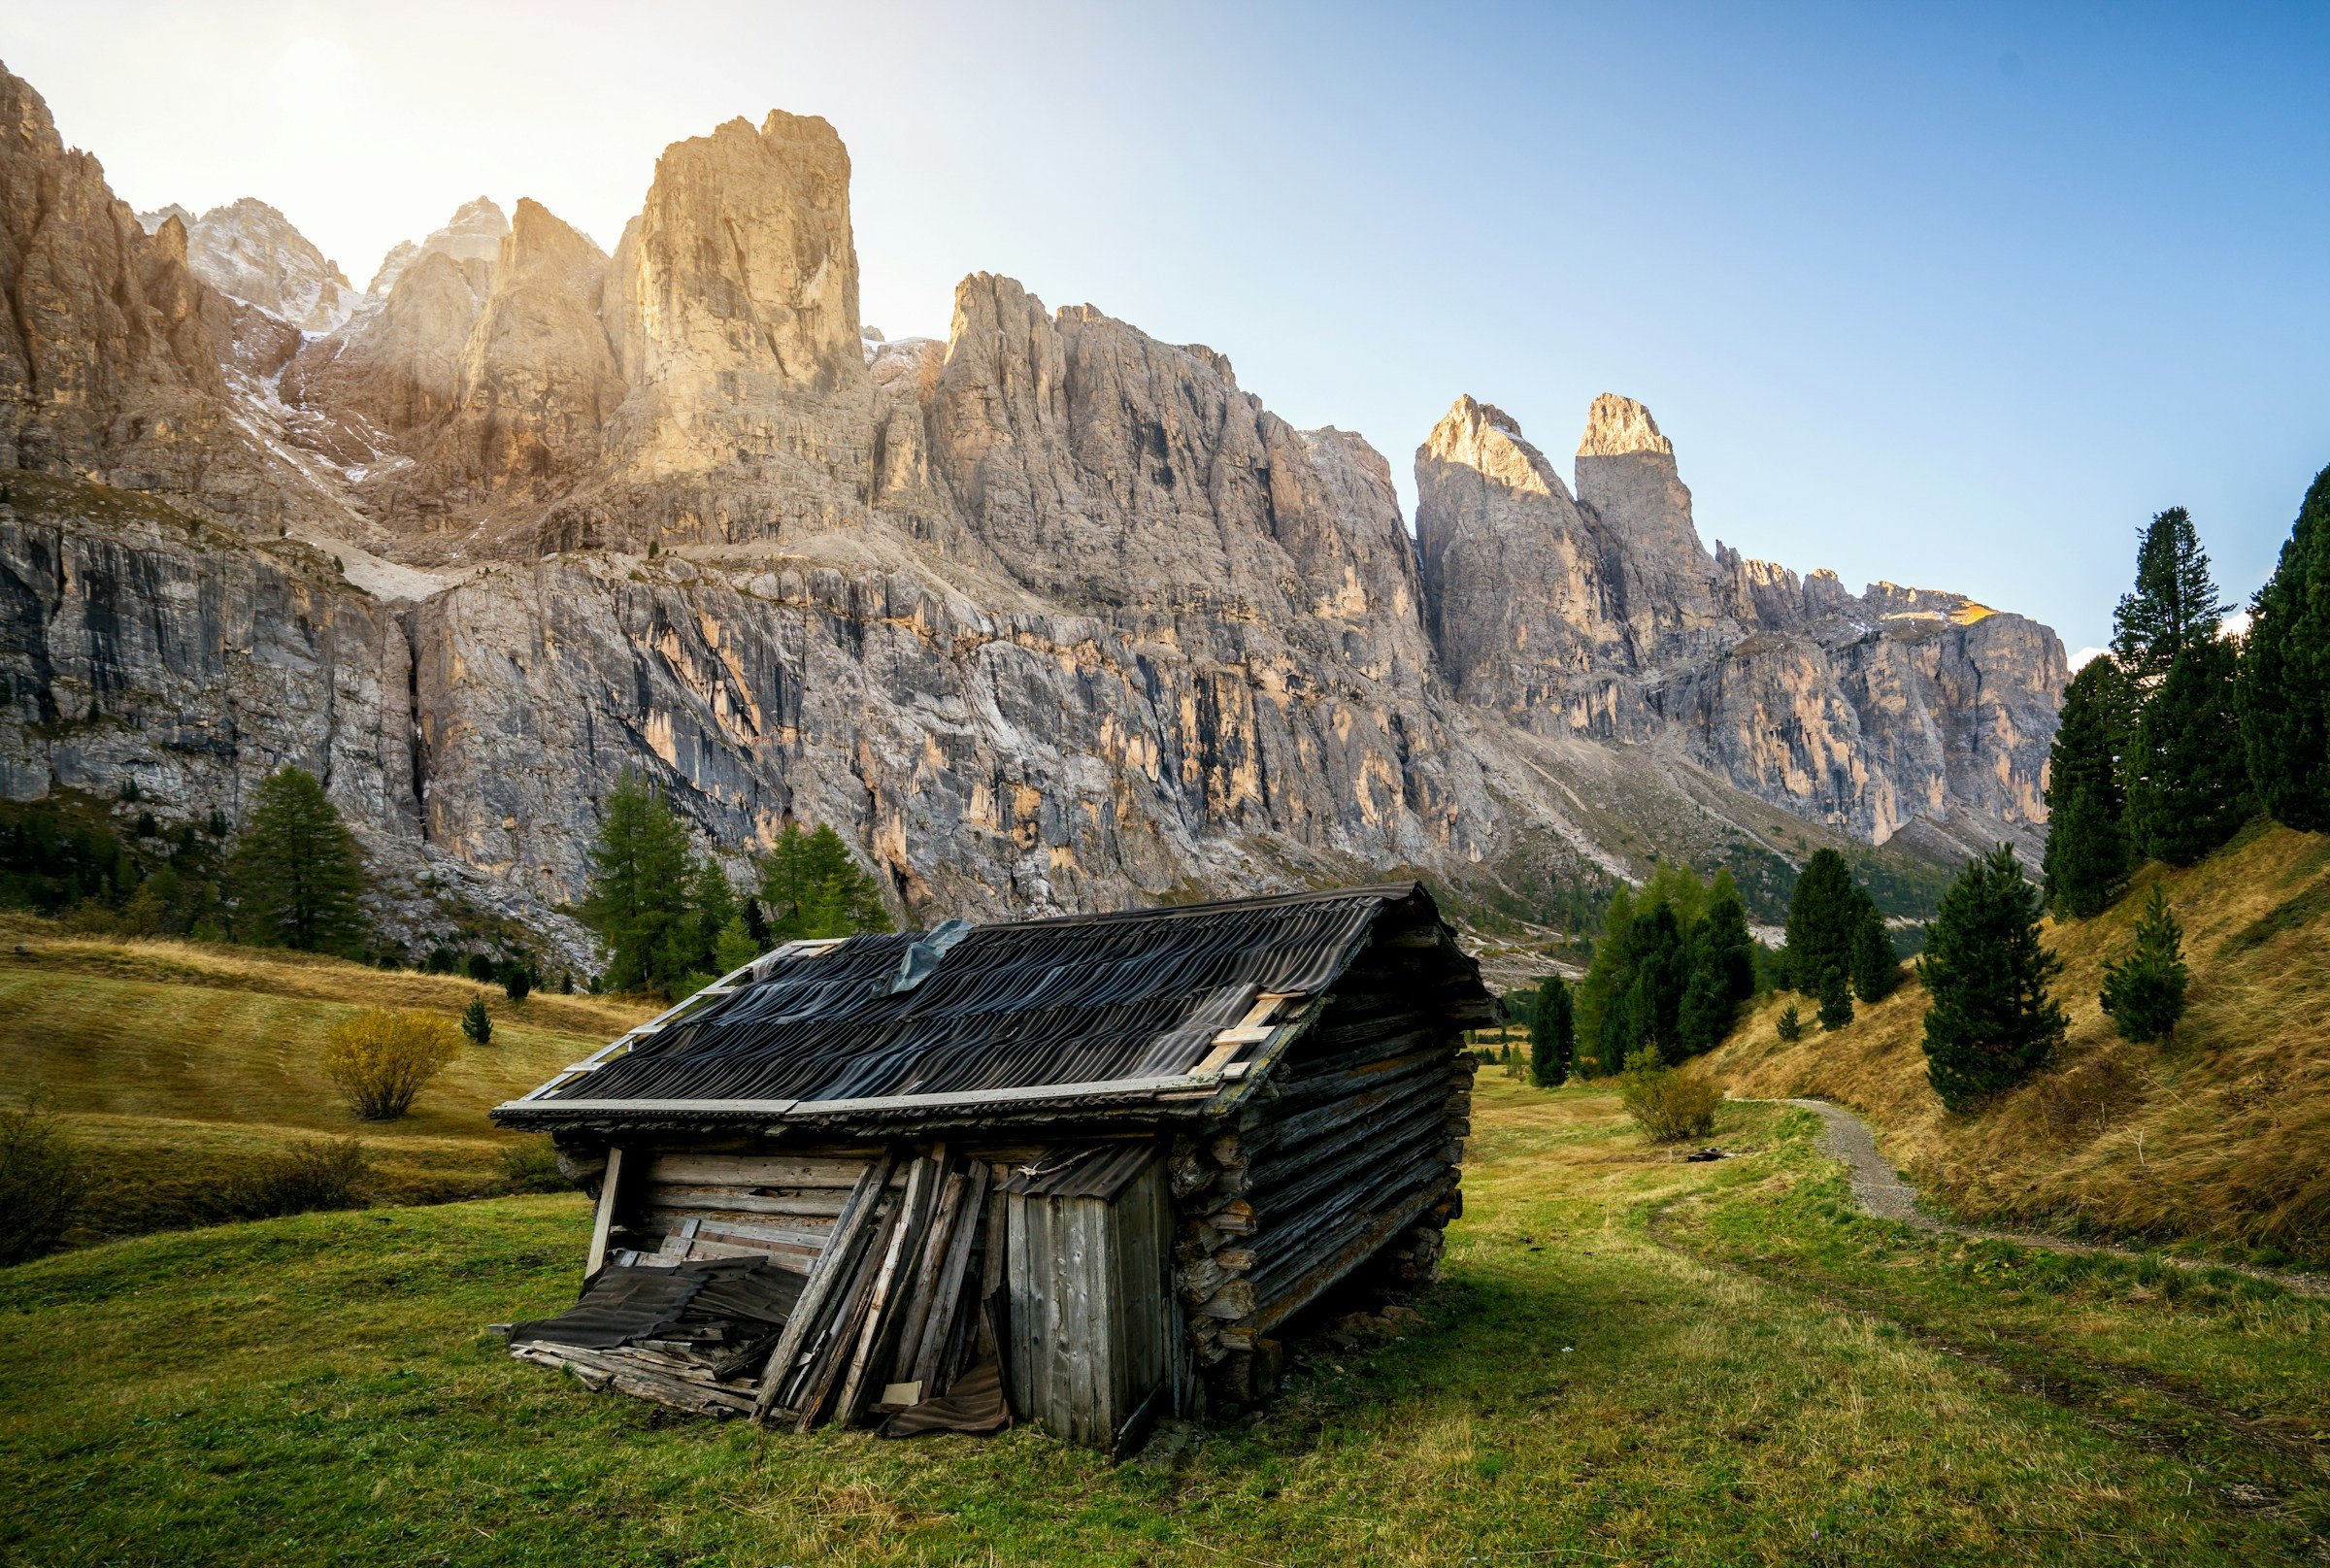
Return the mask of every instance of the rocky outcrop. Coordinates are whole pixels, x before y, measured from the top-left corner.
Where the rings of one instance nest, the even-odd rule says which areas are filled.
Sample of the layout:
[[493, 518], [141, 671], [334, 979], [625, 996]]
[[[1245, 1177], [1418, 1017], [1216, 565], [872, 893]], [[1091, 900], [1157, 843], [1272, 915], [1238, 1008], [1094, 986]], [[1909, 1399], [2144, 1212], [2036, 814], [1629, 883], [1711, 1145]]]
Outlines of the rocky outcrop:
[[305, 333], [322, 334], [339, 327], [354, 310], [359, 297], [343, 274], [276, 208], [253, 198], [244, 198], [194, 217], [176, 205], [139, 217], [150, 234], [170, 217], [177, 217], [187, 230], [186, 261], [195, 275], [226, 296], [264, 312]]
[[345, 463], [366, 463], [406, 450], [422, 432], [432, 432], [461, 404], [465, 353], [471, 333], [483, 310], [490, 269], [475, 262], [466, 267], [441, 251], [428, 251], [405, 268], [377, 311], [361, 313], [343, 331], [309, 343], [283, 373], [280, 392], [284, 403], [328, 417], [339, 423], [340, 435], [330, 454]]
[[825, 120], [773, 112], [757, 130], [741, 118], [669, 148], [658, 161], [645, 209], [625, 231], [607, 275], [601, 315], [628, 393], [606, 432], [612, 479], [638, 491], [652, 492], [656, 526], [691, 537], [732, 541], [851, 522], [862, 515], [874, 435], [875, 398], [861, 345], [856, 260], [849, 217], [848, 155]]
[[449, 478], [493, 493], [547, 494], [561, 490], [597, 462], [602, 427], [625, 392], [597, 312], [609, 260], [588, 239], [530, 200], [519, 200], [511, 231], [502, 239], [490, 293], [462, 350], [458, 411], [443, 442], [443, 461]]
[[1578, 501], [1508, 416], [1461, 398], [1418, 454], [1418, 531], [1442, 664], [1465, 694], [1542, 733], [1577, 732], [1604, 740], [1673, 746], [1754, 796], [1881, 844], [1915, 820], [1974, 823], [1974, 838], [2009, 834], [2035, 848], [2044, 819], [2043, 775], [2067, 669], [2060, 643], [2047, 629], [1953, 595], [1877, 584], [1857, 598], [1826, 572], [1808, 578], [1700, 544], [1671, 446], [1642, 405], [1607, 394], [1595, 403], [1577, 457]]
[[174, 218], [165, 235], [149, 236], [128, 207], [115, 198], [94, 156], [64, 148], [45, 104], [23, 82], [0, 69], [0, 465], [94, 474], [130, 488], [169, 484], [195, 490], [216, 458], [222, 376], [198, 286], [185, 265], [185, 229]]
[[1461, 396], [1418, 450], [1416, 541], [1431, 629], [1443, 671], [1461, 699], [1498, 709], [1539, 729], [1614, 737], [1636, 729], [1634, 708], [1617, 703], [1616, 677], [1635, 667], [1619, 579], [1618, 553], [1596, 521], [1579, 508], [1562, 477], [1503, 411]]
[[17, 460], [155, 490], [183, 509], [250, 521], [272, 500], [300, 529], [232, 531], [92, 485], [20, 494], [0, 541], [12, 717], [0, 725], [0, 788], [17, 797], [131, 778], [169, 811], [233, 810], [283, 759], [316, 768], [380, 851], [538, 918], [581, 892], [600, 798], [626, 767], [645, 771], [732, 861], [796, 819], [840, 827], [909, 917], [1099, 908], [1421, 870], [1457, 895], [1526, 916], [1664, 854], [1766, 870], [1804, 842], [2033, 830], [2062, 651], [2045, 629], [1951, 596], [1806, 578], [1702, 547], [1672, 446], [1639, 403], [1597, 401], [1570, 482], [1495, 408], [1462, 398], [1419, 450], [1417, 535], [1411, 541], [1384, 458], [1354, 433], [1289, 426], [1205, 346], [1166, 344], [1087, 305], [1052, 310], [1009, 278], [975, 273], [958, 287], [948, 339], [886, 342], [860, 322], [845, 150], [824, 121], [776, 114], [673, 146], [612, 257], [535, 202], [468, 204], [448, 227], [389, 254], [366, 298], [319, 338], [193, 277], [182, 214], [144, 232], [83, 155], [64, 153], [23, 88], [4, 180], [34, 182], [4, 215], [13, 331], [35, 325], [5, 404]]

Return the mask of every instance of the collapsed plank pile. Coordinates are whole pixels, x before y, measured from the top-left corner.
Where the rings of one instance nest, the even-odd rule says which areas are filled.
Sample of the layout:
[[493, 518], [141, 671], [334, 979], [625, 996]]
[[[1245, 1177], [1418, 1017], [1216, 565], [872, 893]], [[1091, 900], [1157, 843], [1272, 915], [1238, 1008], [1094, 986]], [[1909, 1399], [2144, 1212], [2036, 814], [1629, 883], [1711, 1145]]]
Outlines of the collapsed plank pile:
[[[1268, 1394], [1290, 1323], [1337, 1284], [1365, 1274], [1385, 1284], [1430, 1277], [1453, 1216], [1471, 1084], [1460, 1036], [1495, 1006], [1421, 887], [1404, 886], [799, 945], [771, 953], [494, 1114], [503, 1124], [551, 1130], [572, 1169], [599, 1188], [587, 1287], [575, 1311], [513, 1338], [515, 1352], [687, 1408], [812, 1426], [881, 1421], [887, 1432], [994, 1429], [1015, 1413], [1074, 1441], [1122, 1451], [1163, 1414], [1196, 1415]], [[617, 1288], [648, 1298], [639, 1277], [723, 1271], [688, 1298], [706, 1305], [650, 1325], [610, 1315]], [[735, 1281], [776, 1281], [753, 1313], [726, 1311]], [[630, 1330], [617, 1344], [562, 1340], [576, 1321]]]

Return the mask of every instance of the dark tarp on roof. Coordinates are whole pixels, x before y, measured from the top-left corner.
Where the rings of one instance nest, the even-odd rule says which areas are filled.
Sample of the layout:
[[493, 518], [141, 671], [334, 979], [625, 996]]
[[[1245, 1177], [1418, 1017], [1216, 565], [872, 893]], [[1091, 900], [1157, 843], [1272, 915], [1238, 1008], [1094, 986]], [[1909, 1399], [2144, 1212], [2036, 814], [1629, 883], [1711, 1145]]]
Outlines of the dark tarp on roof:
[[[824, 951], [773, 962], [765, 979], [710, 1001], [594, 1071], [501, 1111], [531, 1123], [553, 1118], [561, 1101], [795, 1101], [803, 1104], [1133, 1081], [1185, 1074], [1207, 1055], [1215, 1033], [1237, 1022], [1259, 991], [1315, 994], [1332, 984], [1387, 915], [1404, 926], [1439, 923], [1439, 914], [1420, 884], [1406, 884], [977, 927], [943, 947], [911, 933], [858, 936]], [[909, 989], [894, 986], [903, 967], [921, 976]]]

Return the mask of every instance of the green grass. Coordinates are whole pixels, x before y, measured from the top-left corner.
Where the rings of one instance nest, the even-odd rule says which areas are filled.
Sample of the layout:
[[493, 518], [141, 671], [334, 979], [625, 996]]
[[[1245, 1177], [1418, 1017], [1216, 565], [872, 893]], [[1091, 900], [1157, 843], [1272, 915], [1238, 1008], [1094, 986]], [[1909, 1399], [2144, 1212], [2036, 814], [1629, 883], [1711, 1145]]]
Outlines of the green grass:
[[[372, 1165], [367, 1189], [377, 1201], [414, 1204], [511, 1190], [503, 1160], [519, 1139], [490, 1127], [484, 1111], [603, 1044], [643, 1014], [644, 1004], [545, 994], [520, 1004], [464, 980], [378, 970], [306, 955], [190, 943], [132, 941], [75, 935], [53, 923], [13, 916], [0, 935], [0, 1099], [40, 1098], [88, 1156], [94, 1190], [71, 1241], [80, 1242], [187, 1223], [219, 1181], [302, 1142], [354, 1136], [364, 1143]], [[476, 994], [487, 995], [495, 1025], [490, 1045], [469, 1048], [424, 1089], [409, 1116], [392, 1123], [358, 1122], [318, 1066], [332, 1025], [365, 1006], [417, 1008], [453, 1016]]]
[[1748, 1158], [1693, 1166], [1643, 1145], [1601, 1090], [1540, 1092], [1492, 1075], [1481, 1080], [1465, 1218], [1452, 1230], [1448, 1276], [1394, 1333], [1307, 1355], [1264, 1417], [1213, 1431], [1169, 1462], [1116, 1466], [1031, 1432], [886, 1444], [859, 1432], [794, 1437], [679, 1417], [510, 1360], [483, 1323], [550, 1311], [571, 1298], [589, 1217], [579, 1197], [517, 1197], [428, 1208], [325, 1215], [126, 1240], [50, 1258], [0, 1276], [0, 1557], [37, 1563], [1045, 1563], [1197, 1564], [2270, 1562], [2305, 1556], [2322, 1526], [2299, 1457], [2227, 1438], [2166, 1443], [2143, 1419], [1949, 1350], [1990, 1328], [2042, 1337], [2059, 1357], [2190, 1377], [2272, 1417], [2324, 1407], [2322, 1321], [2267, 1287], [2207, 1283], [2178, 1295], [2101, 1269], [2045, 1292], [1848, 1216], [1800, 1117], [1729, 1105], [1718, 1137]]

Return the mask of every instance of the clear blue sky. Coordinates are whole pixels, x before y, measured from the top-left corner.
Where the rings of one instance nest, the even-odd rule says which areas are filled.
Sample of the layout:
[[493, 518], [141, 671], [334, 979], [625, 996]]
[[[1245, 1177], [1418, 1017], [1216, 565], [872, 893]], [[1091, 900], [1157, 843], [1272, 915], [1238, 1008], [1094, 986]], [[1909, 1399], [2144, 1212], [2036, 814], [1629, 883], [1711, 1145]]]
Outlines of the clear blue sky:
[[612, 245], [666, 141], [777, 106], [831, 118], [851, 149], [867, 318], [892, 333], [944, 333], [952, 284], [972, 269], [1012, 273], [1054, 305], [1087, 301], [1167, 339], [1203, 341], [1231, 355], [1246, 385], [1293, 421], [1359, 429], [1407, 476], [1414, 447], [1460, 391], [1499, 403], [1565, 465], [1592, 395], [1614, 389], [1646, 400], [1675, 442], [1704, 535], [1795, 566], [1953, 588], [2048, 620], [2074, 650], [2104, 641], [2143, 518], [2169, 503], [2192, 508], [2227, 588], [2245, 597], [2269, 569], [2305, 484], [2330, 451], [2330, 6], [1711, 5], [1477, 7], [936, 5], [683, 6], [32, 4], [4, 0], [0, 47], [140, 206], [259, 195], [282, 207], [363, 284], [388, 241], [431, 227], [467, 195], [534, 196]]

